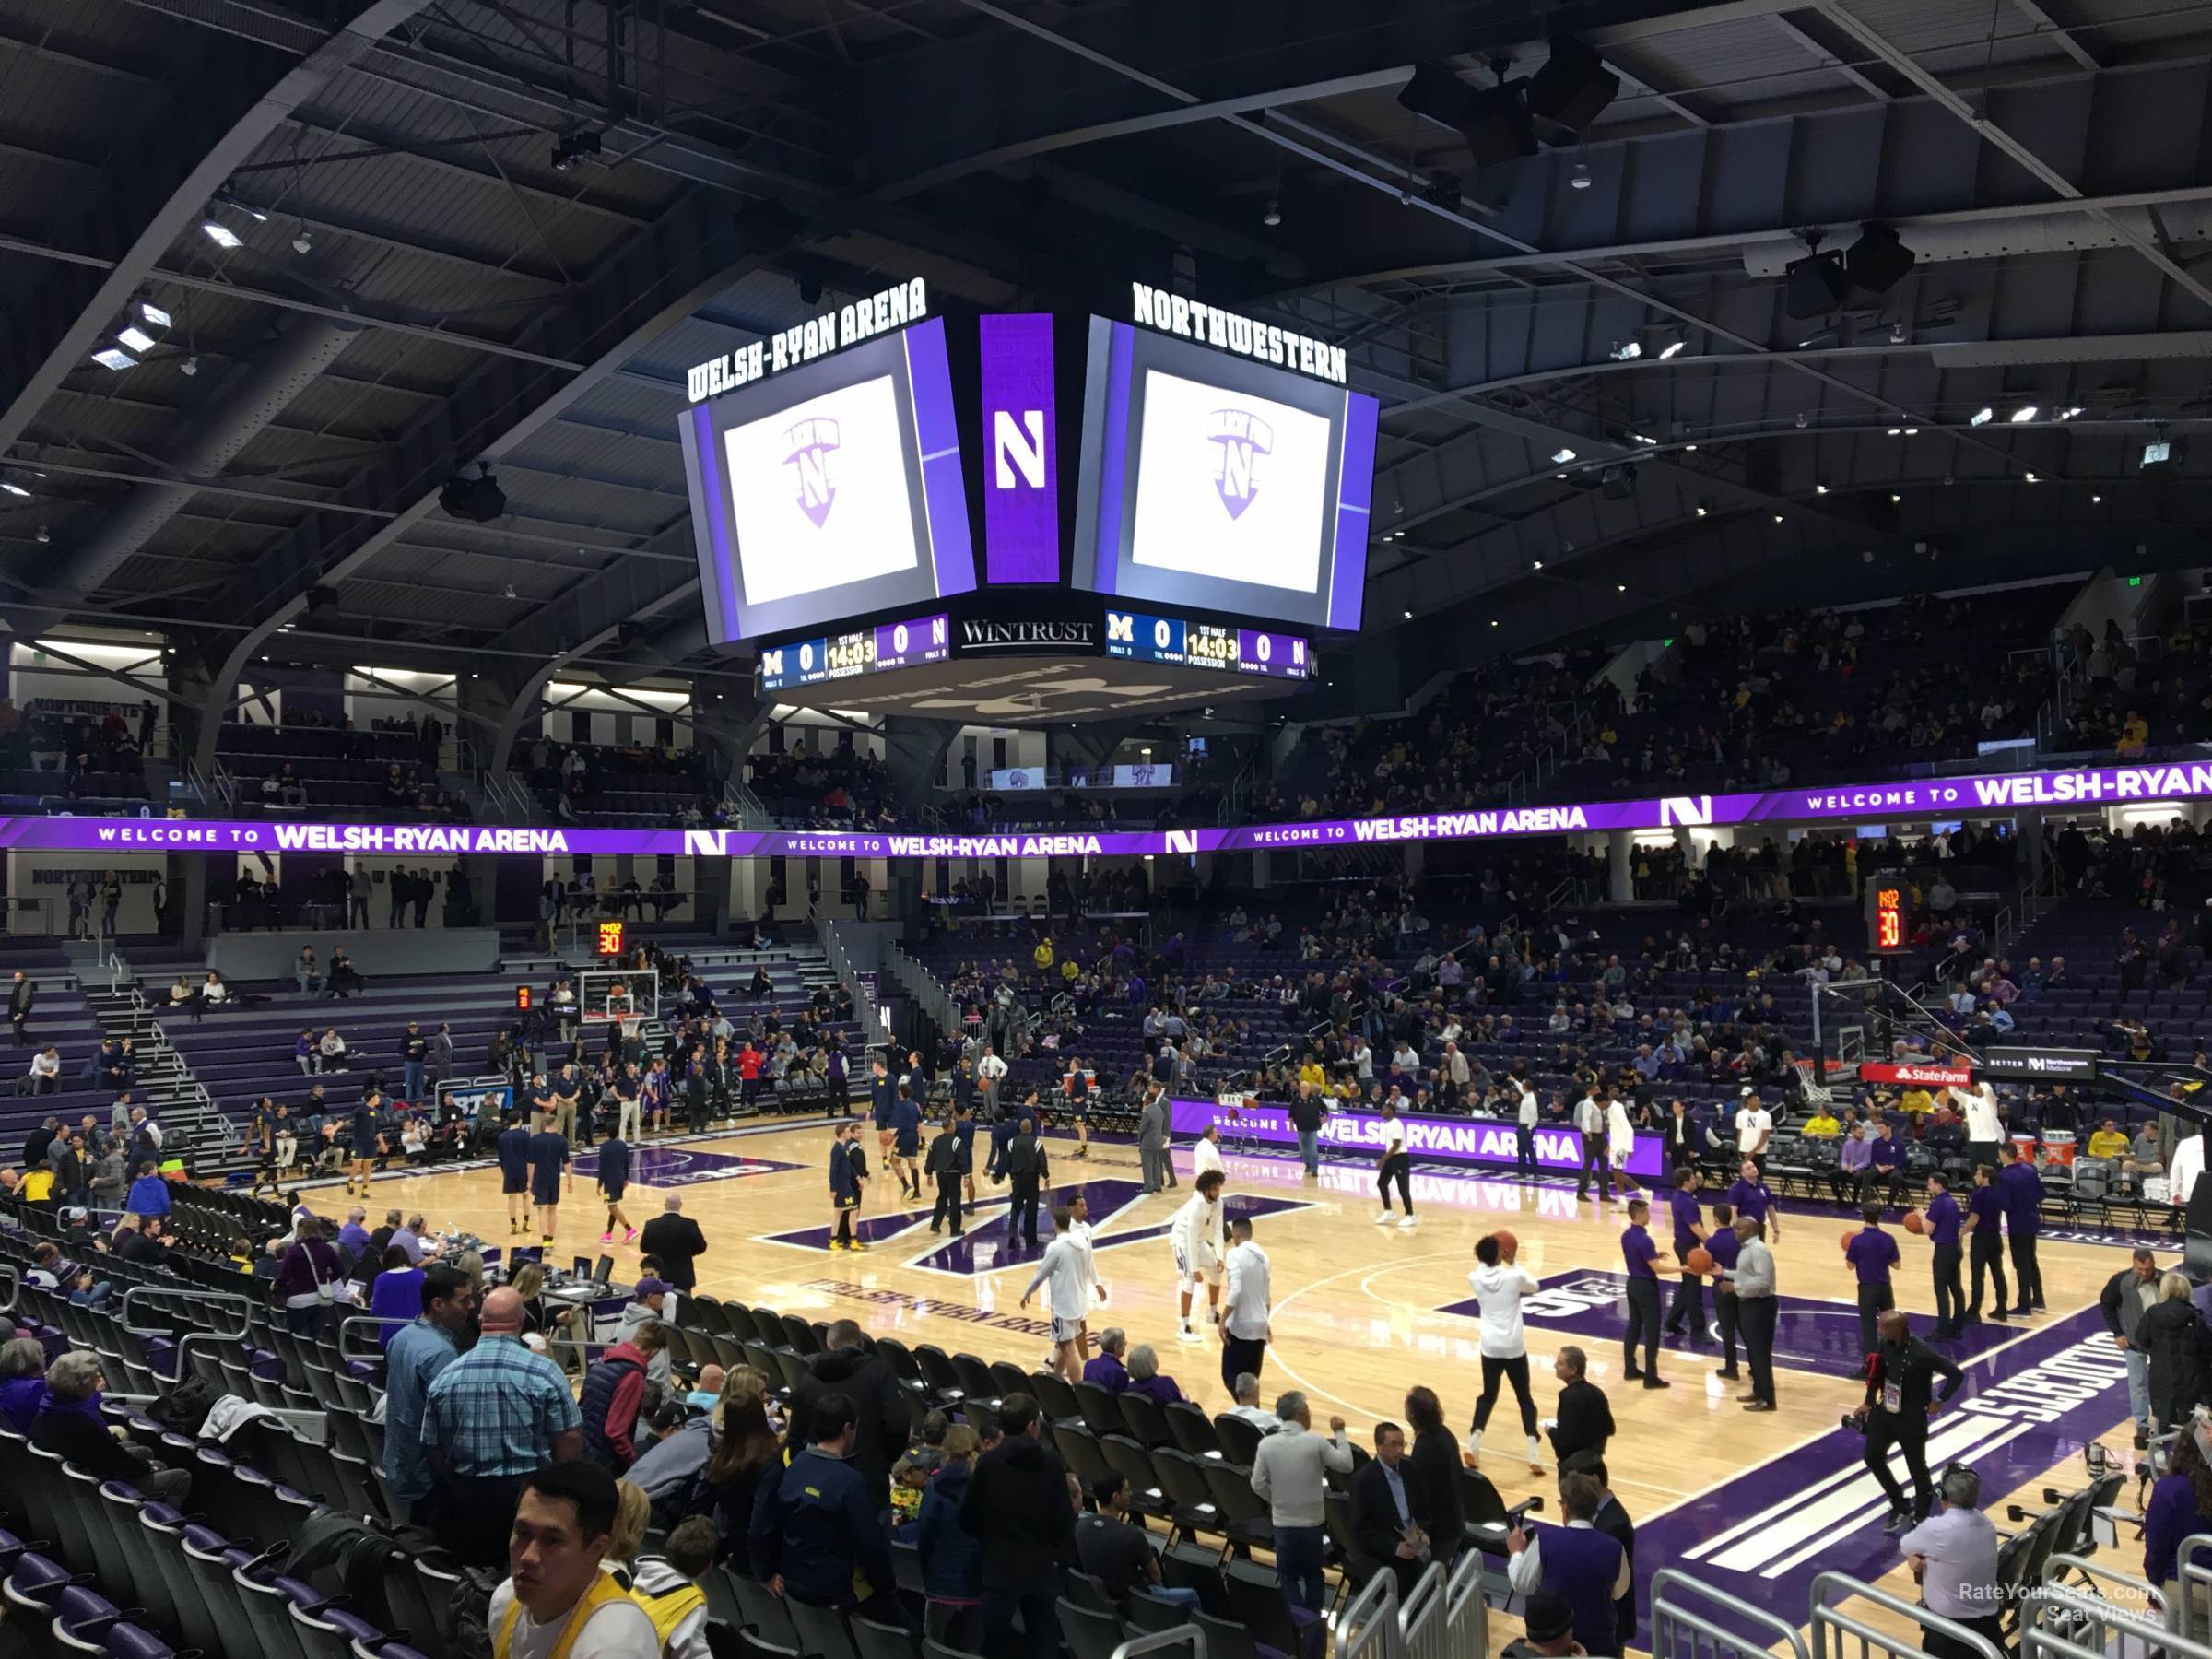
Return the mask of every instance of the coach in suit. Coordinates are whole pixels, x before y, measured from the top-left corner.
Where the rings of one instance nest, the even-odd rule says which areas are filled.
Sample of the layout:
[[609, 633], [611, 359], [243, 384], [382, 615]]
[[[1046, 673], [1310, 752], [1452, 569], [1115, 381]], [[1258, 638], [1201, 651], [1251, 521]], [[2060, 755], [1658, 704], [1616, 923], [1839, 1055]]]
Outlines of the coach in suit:
[[1382, 1422], [1374, 1430], [1375, 1456], [1361, 1468], [1350, 1483], [1349, 1506], [1355, 1571], [1363, 1583], [1387, 1567], [1395, 1572], [1401, 1597], [1409, 1592], [1430, 1562], [1430, 1549], [1413, 1517], [1413, 1495], [1408, 1484], [1413, 1471], [1404, 1461], [1407, 1442], [1403, 1430], [1394, 1423]]

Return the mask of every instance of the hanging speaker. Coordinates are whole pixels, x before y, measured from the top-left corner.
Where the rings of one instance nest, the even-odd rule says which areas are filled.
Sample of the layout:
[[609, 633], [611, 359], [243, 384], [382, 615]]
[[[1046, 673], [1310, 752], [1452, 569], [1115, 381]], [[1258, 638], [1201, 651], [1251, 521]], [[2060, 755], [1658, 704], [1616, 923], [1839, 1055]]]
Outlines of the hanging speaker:
[[1894, 229], [1885, 225], [1870, 223], [1863, 227], [1862, 235], [1845, 255], [1846, 271], [1853, 286], [1870, 294], [1882, 294], [1895, 286], [1913, 266], [1917, 258], [1912, 250], [1903, 245]]
[[1851, 284], [1841, 253], [1833, 252], [1823, 253], [1816, 253], [1784, 265], [1786, 314], [1794, 320], [1825, 316], [1840, 308]]
[[1573, 37], [1557, 37], [1551, 41], [1547, 61], [1529, 78], [1526, 103], [1531, 114], [1578, 133], [1587, 126], [1619, 94], [1620, 83], [1594, 49]]

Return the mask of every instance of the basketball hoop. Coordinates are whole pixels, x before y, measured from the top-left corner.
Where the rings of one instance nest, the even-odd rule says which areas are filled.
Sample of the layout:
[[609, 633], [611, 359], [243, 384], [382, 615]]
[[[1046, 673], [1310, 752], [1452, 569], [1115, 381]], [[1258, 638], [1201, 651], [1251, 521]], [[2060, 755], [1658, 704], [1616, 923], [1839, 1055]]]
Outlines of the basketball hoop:
[[1793, 1062], [1801, 1077], [1800, 1094], [1808, 1105], [1822, 1106], [1831, 1103], [1834, 1098], [1834, 1091], [1821, 1080], [1817, 1061], [1801, 1059]]

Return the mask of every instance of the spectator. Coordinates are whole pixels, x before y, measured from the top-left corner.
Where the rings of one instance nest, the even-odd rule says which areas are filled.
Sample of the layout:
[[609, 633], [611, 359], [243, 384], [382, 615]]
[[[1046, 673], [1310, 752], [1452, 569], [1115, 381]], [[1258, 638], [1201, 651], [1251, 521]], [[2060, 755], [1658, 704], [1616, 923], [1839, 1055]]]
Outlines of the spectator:
[[168, 1467], [112, 1435], [100, 1410], [100, 1393], [105, 1382], [100, 1355], [89, 1349], [75, 1349], [53, 1360], [46, 1374], [45, 1388], [29, 1435], [32, 1445], [58, 1455], [99, 1481], [117, 1481], [138, 1491], [146, 1499], [179, 1509], [185, 1507], [191, 1488], [190, 1472]]
[[663, 1643], [651, 1617], [604, 1567], [620, 1501], [613, 1476], [594, 1465], [571, 1458], [536, 1469], [521, 1478], [511, 1526], [504, 1533], [510, 1576], [492, 1592], [486, 1622], [497, 1653], [515, 1658], [559, 1653], [591, 1659], [660, 1659]]
[[[997, 1415], [1005, 1441], [979, 1460], [972, 1481], [958, 1512], [959, 1522], [982, 1546], [983, 1652], [993, 1659], [1057, 1659], [1061, 1634], [1056, 1607], [1058, 1557], [1073, 1537], [1074, 1515], [1067, 1498], [1066, 1477], [1057, 1458], [1041, 1443], [1041, 1418], [1034, 1398], [1014, 1392], [1000, 1401]], [[1012, 1628], [1018, 1615], [1024, 1635], [1018, 1641]]]
[[1430, 1540], [1434, 1558], [1448, 1566], [1465, 1546], [1465, 1519], [1460, 1480], [1462, 1459], [1456, 1440], [1445, 1426], [1438, 1395], [1425, 1386], [1417, 1386], [1406, 1395], [1405, 1412], [1414, 1438], [1406, 1462], [1411, 1471], [1415, 1517]]
[[1406, 1447], [1405, 1431], [1395, 1423], [1382, 1422], [1374, 1430], [1375, 1456], [1356, 1474], [1350, 1488], [1349, 1502], [1353, 1547], [1359, 1557], [1354, 1568], [1364, 1580], [1387, 1568], [1395, 1572], [1401, 1595], [1410, 1590], [1429, 1563], [1429, 1540], [1415, 1518], [1408, 1470], [1404, 1462]]
[[1126, 1363], [1130, 1379], [1127, 1392], [1142, 1394], [1162, 1407], [1183, 1401], [1185, 1397], [1173, 1380], [1159, 1371], [1157, 1354], [1152, 1345], [1139, 1345], [1129, 1351]]
[[845, 1452], [865, 1485], [873, 1507], [878, 1511], [889, 1508], [889, 1473], [892, 1463], [907, 1444], [911, 1417], [906, 1393], [886, 1361], [865, 1347], [859, 1325], [851, 1320], [837, 1320], [829, 1328], [827, 1351], [811, 1359], [806, 1375], [793, 1392], [788, 1432], [793, 1443], [806, 1444], [821, 1437], [814, 1432], [813, 1418], [818, 1401], [833, 1394], [845, 1401], [854, 1413], [852, 1436]]
[[660, 1555], [641, 1555], [630, 1571], [630, 1599], [646, 1611], [665, 1659], [712, 1659], [715, 1649], [708, 1643], [706, 1594], [698, 1584], [712, 1569], [722, 1543], [707, 1515], [692, 1515], [671, 1530]]
[[2206, 1397], [2206, 1378], [2212, 1375], [2212, 1335], [2192, 1302], [2189, 1280], [2178, 1272], [2167, 1272], [2159, 1281], [2159, 1299], [2135, 1322], [2130, 1342], [2148, 1356], [2148, 1406], [2154, 1424], [2169, 1430], [2187, 1422], [2196, 1403]]
[[346, 1275], [335, 1249], [325, 1235], [325, 1223], [314, 1219], [303, 1224], [279, 1262], [272, 1294], [282, 1299], [288, 1329], [295, 1335], [317, 1338], [323, 1334], [326, 1309], [335, 1299], [337, 1288]]
[[424, 1505], [435, 1488], [430, 1466], [418, 1437], [429, 1384], [457, 1358], [457, 1340], [477, 1314], [477, 1285], [472, 1278], [449, 1265], [438, 1265], [424, 1271], [420, 1288], [418, 1318], [392, 1336], [386, 1347], [384, 1473], [394, 1498], [407, 1509], [416, 1524], [429, 1524]]
[[1281, 1427], [1261, 1441], [1252, 1467], [1251, 1483], [1253, 1493], [1270, 1505], [1278, 1580], [1289, 1603], [1318, 1617], [1324, 1607], [1324, 1497], [1327, 1472], [1348, 1475], [1354, 1465], [1342, 1417], [1331, 1418], [1331, 1438], [1325, 1441], [1311, 1432], [1311, 1414], [1304, 1394], [1292, 1390], [1278, 1397], [1275, 1406]]
[[1585, 1653], [1598, 1655], [1619, 1654], [1624, 1647], [1617, 1634], [1616, 1603], [1631, 1588], [1632, 1575], [1626, 1553], [1616, 1539], [1595, 1530], [1593, 1522], [1601, 1498], [1598, 1483], [1587, 1473], [1565, 1472], [1559, 1477], [1562, 1526], [1540, 1528], [1535, 1535], [1518, 1525], [1508, 1533], [1508, 1581], [1514, 1591], [1526, 1594], [1541, 1588], [1557, 1592], [1572, 1610], [1575, 1640]]
[[530, 1476], [548, 1463], [574, 1461], [582, 1452], [581, 1415], [559, 1368], [522, 1344], [524, 1300], [516, 1287], [502, 1287], [483, 1297], [477, 1344], [436, 1376], [428, 1392], [419, 1437], [439, 1482], [440, 1540], [467, 1565], [487, 1567], [496, 1561], [501, 1529]]
[[1265, 1434], [1272, 1433], [1281, 1426], [1281, 1419], [1276, 1413], [1260, 1406], [1260, 1382], [1256, 1376], [1249, 1372], [1241, 1372], [1235, 1378], [1232, 1391], [1234, 1402], [1228, 1415], [1252, 1422]]
[[1196, 1608], [1200, 1598], [1195, 1588], [1164, 1586], [1158, 1555], [1142, 1527], [1129, 1521], [1129, 1488], [1126, 1477], [1115, 1471], [1094, 1480], [1090, 1491], [1096, 1512], [1077, 1514], [1075, 1526], [1076, 1554], [1083, 1571], [1100, 1581], [1108, 1594], [1125, 1606], [1131, 1592], [1142, 1586], [1156, 1599], [1187, 1609]]
[[1118, 1394], [1129, 1387], [1130, 1377], [1124, 1362], [1127, 1343], [1124, 1332], [1120, 1327], [1108, 1327], [1099, 1335], [1099, 1354], [1085, 1364], [1082, 1380], [1105, 1389], [1110, 1394]]
[[[736, 1548], [735, 1566], [744, 1569], [750, 1561], [742, 1547], [763, 1485], [782, 1477], [782, 1449], [767, 1414], [765, 1376], [747, 1366], [732, 1371], [725, 1381], [724, 1398], [714, 1416], [719, 1418], [712, 1451], [705, 1466], [705, 1479], [720, 1519], [726, 1549]], [[642, 1464], [632, 1467], [633, 1478], [642, 1475]]]
[[638, 1325], [627, 1337], [609, 1346], [585, 1371], [579, 1404], [582, 1418], [585, 1455], [619, 1474], [627, 1470], [639, 1455], [634, 1436], [640, 1415], [647, 1401], [647, 1368], [653, 1356], [667, 1347], [666, 1327], [655, 1321]]
[[[852, 1611], [864, 1606], [877, 1618], [888, 1611], [890, 1622], [900, 1623], [888, 1542], [873, 1488], [854, 1465], [855, 1415], [853, 1400], [841, 1393], [822, 1392], [812, 1400], [808, 1421], [811, 1440], [776, 1480], [764, 1484], [750, 1524], [749, 1540], [753, 1573], [773, 1592], [811, 1606]], [[865, 1603], [855, 1593], [855, 1579], [865, 1579], [870, 1593]]]
[[148, 1159], [139, 1162], [124, 1206], [130, 1214], [151, 1218], [165, 1218], [171, 1213], [172, 1202], [168, 1182], [159, 1175], [157, 1163]]
[[[410, 1265], [404, 1249], [387, 1242], [377, 1258], [379, 1267], [369, 1287], [368, 1308], [371, 1314], [384, 1322], [375, 1328], [379, 1344], [387, 1346], [408, 1320], [419, 1313], [426, 1270]], [[373, 1236], [370, 1246], [374, 1250]]]
[[1565, 1599], [1554, 1591], [1540, 1588], [1527, 1598], [1524, 1615], [1524, 1637], [1506, 1644], [1500, 1659], [1568, 1659], [1586, 1653], [1575, 1637], [1573, 1611]]
[[16, 1337], [0, 1345], [0, 1422], [18, 1434], [29, 1434], [46, 1389], [46, 1357], [43, 1346], [34, 1337]]
[[943, 1447], [943, 1460], [925, 1486], [914, 1538], [922, 1563], [925, 1601], [925, 1633], [929, 1639], [962, 1653], [973, 1653], [981, 1638], [982, 1546], [959, 1522], [959, 1512], [973, 1477], [981, 1443], [976, 1430], [965, 1423], [947, 1428]]

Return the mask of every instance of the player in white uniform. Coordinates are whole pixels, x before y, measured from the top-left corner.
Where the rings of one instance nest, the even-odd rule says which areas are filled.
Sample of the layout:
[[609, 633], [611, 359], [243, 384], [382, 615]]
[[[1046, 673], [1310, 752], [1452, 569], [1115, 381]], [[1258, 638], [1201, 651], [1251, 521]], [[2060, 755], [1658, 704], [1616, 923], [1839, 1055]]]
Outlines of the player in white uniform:
[[1107, 1290], [1098, 1278], [1093, 1234], [1088, 1219], [1088, 1201], [1079, 1192], [1071, 1198], [1068, 1207], [1070, 1218], [1069, 1232], [1080, 1253], [1085, 1291], [1081, 1305], [1080, 1329], [1078, 1335], [1078, 1364], [1088, 1361], [1091, 1337], [1088, 1326], [1088, 1312], [1094, 1300], [1101, 1304], [1107, 1300]]
[[1020, 1300], [1019, 1308], [1026, 1310], [1039, 1288], [1049, 1283], [1048, 1298], [1052, 1307], [1051, 1337], [1054, 1349], [1053, 1369], [1071, 1383], [1081, 1380], [1083, 1362], [1081, 1356], [1082, 1316], [1086, 1309], [1087, 1252], [1072, 1235], [1073, 1218], [1065, 1206], [1053, 1207], [1054, 1235]]
[[1195, 1194], [1178, 1210], [1170, 1228], [1181, 1301], [1180, 1338], [1190, 1342], [1201, 1339], [1191, 1322], [1194, 1294], [1203, 1281], [1207, 1290], [1210, 1321], [1218, 1323], [1226, 1249], [1226, 1219], [1220, 1195], [1226, 1177], [1218, 1171], [1197, 1176]]
[[1209, 1123], [1194, 1147], [1194, 1179], [1209, 1172], [1225, 1173], [1224, 1165], [1218, 1144], [1219, 1131], [1218, 1124]]

